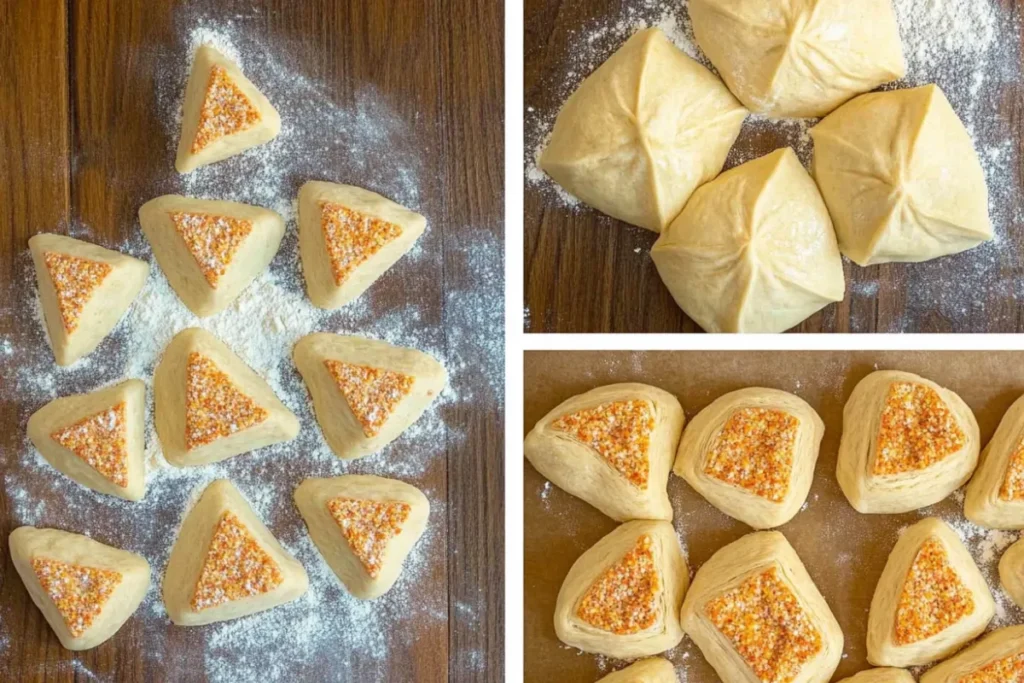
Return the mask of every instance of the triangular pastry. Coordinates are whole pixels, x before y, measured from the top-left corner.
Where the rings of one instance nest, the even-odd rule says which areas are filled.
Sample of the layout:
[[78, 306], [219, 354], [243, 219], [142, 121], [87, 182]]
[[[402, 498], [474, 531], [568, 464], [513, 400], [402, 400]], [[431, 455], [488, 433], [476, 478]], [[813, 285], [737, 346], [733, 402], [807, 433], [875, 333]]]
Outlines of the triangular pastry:
[[984, 578], [955, 532], [938, 518], [926, 518], [903, 532], [890, 554], [873, 596], [868, 619], [867, 644], [867, 660], [877, 666], [909, 667], [928, 664], [947, 656], [983, 632], [995, 613], [995, 604]]
[[837, 476], [841, 488], [852, 506], [861, 513], [893, 514], [907, 512], [938, 503], [968, 481], [978, 461], [980, 436], [977, 422], [971, 410], [957, 394], [917, 375], [896, 371], [875, 371], [857, 384], [844, 408], [842, 436], [838, 455]]
[[210, 45], [202, 45], [196, 52], [186, 89], [182, 112], [182, 129], [175, 164], [179, 173], [186, 173], [195, 169], [224, 159], [271, 140], [279, 133], [281, 125], [278, 113], [263, 94], [247, 79], [233, 62]]
[[232, 484], [225, 479], [210, 484], [182, 524], [169, 559], [162, 586], [164, 604], [172, 622], [181, 626], [193, 626], [233, 619], [269, 609], [300, 597], [308, 589], [308, 578], [303, 566], [281, 546]]
[[270, 263], [277, 251], [284, 233], [284, 220], [279, 214], [267, 209], [234, 202], [196, 199], [175, 195], [165, 195], [149, 201], [139, 209], [140, 224], [167, 279], [184, 304], [199, 317], [211, 316], [228, 307], [241, 293]]
[[70, 650], [83, 650], [92, 648], [112, 637], [135, 611], [148, 590], [151, 571], [148, 562], [137, 554], [111, 547], [81, 535], [58, 530], [21, 527], [12, 532], [9, 539], [12, 561], [33, 601], [40, 610], [64, 647]]
[[920, 679], [920, 683], [1019, 683], [1024, 680], [1024, 626], [1018, 625], [994, 630], [962, 652], [927, 671]]
[[296, 343], [293, 353], [295, 363], [311, 395], [316, 415], [326, 441], [334, 453], [344, 459], [363, 457], [381, 450], [415, 422], [446, 386], [447, 374], [443, 366], [428, 354], [412, 349], [394, 346], [383, 341], [325, 333], [315, 333], [302, 338]]
[[40, 454], [55, 468], [80, 484], [99, 492], [134, 501], [141, 500], [145, 493], [144, 435], [145, 409], [145, 386], [143, 381], [132, 379], [111, 387], [86, 394], [63, 397], [53, 400], [35, 412], [28, 420], [27, 434]]
[[556, 634], [563, 643], [582, 650], [623, 659], [632, 659], [661, 653], [677, 645], [683, 637], [679, 622], [679, 610], [689, 582], [689, 571], [678, 539], [670, 522], [640, 520], [625, 523], [606, 536], [577, 559], [567, 575], [558, 594], [554, 620]]
[[998, 565], [998, 571], [1001, 585], [1009, 597], [1020, 607], [1024, 607], [1024, 541], [1018, 540], [1005, 551]]
[[399, 578], [404, 561], [425, 530], [429, 513], [429, 502], [422, 492], [409, 484], [381, 477], [361, 475], [347, 475], [328, 479], [306, 479], [294, 492], [295, 501], [323, 558], [351, 594], [360, 599], [373, 599], [387, 592]]
[[915, 683], [915, 678], [907, 671], [902, 669], [887, 667], [889, 668], [877, 668], [863, 671], [851, 677], [843, 679], [838, 683]]
[[92, 352], [120, 320], [144, 285], [149, 272], [149, 265], [145, 262], [99, 246], [64, 236], [52, 234], [37, 234], [28, 241], [35, 267], [41, 303], [49, 339], [57, 364], [65, 367]]
[[673, 470], [719, 510], [757, 529], [781, 526], [794, 517], [804, 503], [811, 486], [821, 440], [824, 434], [824, 423], [811, 406], [795, 395], [774, 389], [750, 388], [732, 392], [717, 399], [697, 415], [685, 430]]
[[668, 660], [658, 656], [638, 661], [631, 665], [610, 674], [600, 679], [597, 683], [677, 683], [674, 665]]
[[204, 330], [191, 328], [178, 333], [166, 348], [154, 375], [155, 426], [165, 458], [177, 467], [207, 464], [263, 447], [293, 439], [299, 432], [298, 419], [278, 399], [268, 384], [220, 341]]
[[353, 186], [311, 180], [300, 188], [298, 203], [300, 254], [309, 297], [313, 304], [324, 309], [340, 308], [360, 295], [409, 250], [426, 228], [426, 218], [378, 194]]
[[672, 509], [666, 490], [668, 478], [685, 419], [682, 407], [674, 396], [656, 387], [635, 383], [623, 383], [600, 387], [566, 400], [543, 417], [528, 434], [524, 444], [525, 456], [539, 472], [560, 488], [582, 499], [618, 521], [637, 519], [672, 519]]
[[683, 629], [697, 645], [724, 683], [799, 681], [803, 683], [825, 683], [830, 680], [842, 657], [844, 637], [840, 626], [793, 548], [781, 533], [763, 531], [749, 534], [719, 550], [697, 572], [682, 609], [681, 620]]
[[964, 515], [973, 523], [995, 529], [1024, 529], [1024, 397], [1020, 397], [1005, 413], [995, 433], [981, 454], [980, 463], [966, 490], [964, 505]]

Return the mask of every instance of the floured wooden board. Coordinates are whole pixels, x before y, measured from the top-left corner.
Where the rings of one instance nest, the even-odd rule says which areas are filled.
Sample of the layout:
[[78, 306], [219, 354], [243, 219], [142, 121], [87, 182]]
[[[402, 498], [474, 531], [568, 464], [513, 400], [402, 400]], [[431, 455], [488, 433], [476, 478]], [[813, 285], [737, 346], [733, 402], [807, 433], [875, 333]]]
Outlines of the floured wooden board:
[[[1024, 352], [527, 352], [524, 367], [525, 427], [527, 431], [552, 408], [571, 396], [601, 385], [627, 381], [649, 383], [677, 395], [689, 420], [718, 396], [746, 386], [764, 386], [792, 392], [809, 402], [827, 424], [815, 477], [805, 508], [780, 529], [795, 548], [842, 627], [845, 637], [844, 655], [834, 681], [866, 668], [865, 631], [873, 591], [899, 530], [926, 516], [938, 516], [950, 523], [965, 542], [985, 576], [997, 601], [997, 616], [989, 628], [1024, 623], [1024, 612], [1013, 606], [998, 584], [996, 569], [1001, 552], [1020, 534], [985, 530], [966, 521], [962, 514], [962, 489], [938, 505], [902, 515], [860, 515], [847, 502], [834, 478], [844, 404], [858, 381], [875, 369], [898, 369], [922, 375], [960, 394], [977, 416], [984, 444], [993, 433], [1004, 412], [1024, 391]], [[524, 459], [525, 679], [591, 683], [625, 663], [569, 648], [556, 639], [552, 619], [558, 589], [575, 559], [617, 525], [592, 507], [551, 485]], [[715, 509], [678, 477], [670, 474], [669, 491], [675, 514], [674, 525], [683, 543], [693, 572], [723, 546], [752, 530]], [[669, 653], [682, 683], [716, 683], [719, 679], [688, 636]]]

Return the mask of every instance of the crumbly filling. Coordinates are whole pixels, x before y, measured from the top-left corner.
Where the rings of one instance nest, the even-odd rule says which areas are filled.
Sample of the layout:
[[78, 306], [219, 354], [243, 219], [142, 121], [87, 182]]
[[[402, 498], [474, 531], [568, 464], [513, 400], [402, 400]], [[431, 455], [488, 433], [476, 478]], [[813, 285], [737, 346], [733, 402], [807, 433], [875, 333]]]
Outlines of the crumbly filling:
[[655, 564], [653, 539], [647, 535], [642, 535], [631, 550], [619, 561], [607, 569], [586, 592], [579, 601], [576, 611], [578, 618], [598, 629], [618, 635], [632, 634], [644, 631], [655, 625], [659, 616], [658, 597], [663, 587]]
[[113, 268], [109, 264], [56, 252], [45, 252], [42, 257], [53, 284], [64, 329], [69, 334], [75, 332], [79, 325], [82, 312], [96, 290], [112, 272]]
[[325, 360], [325, 364], [367, 437], [372, 438], [379, 433], [398, 405], [410, 392], [414, 384], [414, 377], [393, 371], [334, 360]]
[[899, 645], [909, 645], [934, 636], [974, 612], [974, 601], [972, 595], [950, 564], [946, 550], [937, 538], [931, 538], [922, 545], [913, 562], [904, 584], [898, 604], [895, 622], [895, 642]]
[[1010, 460], [1000, 491], [1000, 498], [1006, 501], [1014, 501], [1024, 499], [1024, 438], [1018, 444]]
[[220, 279], [224, 276], [242, 242], [252, 232], [253, 226], [252, 221], [224, 216], [187, 212], [170, 212], [170, 217], [176, 230], [183, 240], [210, 286], [216, 288]]
[[654, 410], [650, 402], [641, 400], [628, 400], [608, 403], [563, 416], [551, 423], [551, 428], [565, 433], [594, 450], [633, 485], [641, 489], [647, 489], [649, 474], [649, 451], [651, 436], [655, 426]]
[[391, 540], [400, 534], [411, 511], [411, 506], [405, 502], [350, 499], [341, 497], [328, 501], [327, 507], [353, 552], [360, 561], [371, 578], [377, 578], [382, 567], [386, 549]]
[[233, 385], [226, 374], [219, 370], [212, 360], [197, 352], [191, 352], [188, 358], [186, 374], [186, 406], [185, 423], [186, 449], [191, 450], [261, 423], [269, 417], [269, 413]]
[[876, 457], [873, 469], [874, 475], [893, 475], [925, 469], [960, 450], [966, 444], [966, 437], [952, 412], [936, 391], [928, 386], [906, 382], [895, 382], [890, 386], [881, 416], [877, 440]]
[[745, 490], [773, 502], [782, 502], [788, 493], [793, 465], [795, 443], [799, 428], [799, 419], [781, 410], [760, 408], [743, 408], [732, 413], [710, 447], [703, 471], [709, 476]]
[[990, 663], [979, 669], [960, 678], [957, 683], [1024, 683], [1024, 653], [1018, 653]]
[[56, 431], [50, 435], [53, 440], [71, 452], [117, 486], [128, 487], [128, 464], [126, 406], [123, 402], [106, 410], [83, 419], [70, 426]]
[[252, 127], [260, 121], [261, 117], [259, 112], [242, 90], [232, 81], [227, 71], [223, 66], [215, 65], [211, 70], [203, 103], [201, 107], [196, 134], [191, 147], [191, 153], [196, 154], [213, 142], [225, 136], [235, 134]]
[[400, 237], [403, 231], [401, 226], [336, 203], [322, 201], [320, 205], [321, 209], [321, 226], [331, 265], [335, 285], [340, 286], [349, 278], [353, 271], [368, 260], [388, 244]]
[[263, 594], [272, 591], [284, 581], [283, 576], [276, 562], [259, 546], [254, 537], [233, 512], [227, 510], [219, 520], [206, 555], [203, 567], [191, 601], [191, 608], [197, 612], [229, 602]]
[[80, 637], [88, 631], [123, 578], [121, 574], [112, 570], [71, 564], [48, 558], [36, 557], [31, 560], [33, 570], [43, 589], [56, 607], [73, 637]]

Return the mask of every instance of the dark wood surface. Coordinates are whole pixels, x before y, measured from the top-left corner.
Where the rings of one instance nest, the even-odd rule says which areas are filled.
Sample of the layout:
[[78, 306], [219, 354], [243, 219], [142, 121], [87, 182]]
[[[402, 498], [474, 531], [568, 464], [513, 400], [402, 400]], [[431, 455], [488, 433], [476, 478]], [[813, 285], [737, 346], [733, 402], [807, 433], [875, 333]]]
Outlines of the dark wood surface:
[[[1007, 186], [992, 197], [1000, 244], [988, 244], [974, 251], [921, 264], [890, 264], [861, 268], [844, 259], [847, 285], [846, 300], [828, 306], [793, 329], [798, 332], [1022, 332], [1024, 324], [1018, 305], [1024, 273], [1021, 172], [1024, 161], [1024, 84], [1018, 51], [1002, 47], [1008, 64], [986, 66], [985, 88], [972, 99], [986, 108], [975, 131], [977, 146], [992, 147], [1011, 139], [999, 180]], [[700, 332], [700, 328], [683, 313], [662, 283], [649, 253], [657, 235], [611, 218], [585, 206], [569, 207], [555, 196], [549, 185], [526, 183], [524, 201], [524, 327], [527, 332], [550, 333]], [[527, 162], [566, 97], [591, 70], [619, 47], [625, 38], [599, 36], [597, 29], [623, 21], [628, 26], [640, 17], [657, 21], [662, 10], [671, 12], [681, 25], [688, 22], [682, 3], [644, 3], [633, 0], [525, 0], [524, 71]], [[748, 121], [725, 169], [793, 142], [793, 131]], [[997, 0], [999, 40], [1015, 43], [1022, 35], [1018, 0]], [[946, 88], [962, 75], [937, 73], [928, 75]], [[580, 54], [596, 55], [592, 64], [581, 64]], [[1012, 75], [1004, 81], [993, 74], [1004, 68]], [[966, 104], [951, 97], [955, 108]]]
[[[388, 311], [417, 307], [427, 338], [436, 339], [449, 363], [455, 389], [473, 397], [445, 409], [446, 437], [433, 446], [444, 454], [417, 484], [443, 495], [430, 519], [443, 535], [430, 557], [424, 590], [442, 590], [447, 616], [410, 634], [384, 634], [408, 646], [390, 648], [389, 662], [367, 662], [346, 655], [342, 665], [327, 652], [319, 660], [296, 662], [291, 680], [503, 681], [503, 401], [502, 314], [474, 303], [502, 296], [503, 11], [494, 0], [359, 1], [209, 0], [176, 3], [171, 0], [0, 0], [0, 323], [0, 334], [8, 350], [39, 336], [25, 331], [24, 301], [35, 292], [24, 291], [27, 238], [37, 232], [72, 232], [114, 248], [137, 230], [136, 211], [145, 200], [164, 192], [180, 190], [162, 111], [169, 63], [184, 64], [188, 30], [202, 24], [233, 26], [321, 85], [324, 96], [344, 106], [369, 87], [414, 131], [409, 141], [423, 161], [417, 209], [429, 217], [430, 228], [418, 269], [424, 274], [414, 292], [399, 281], [381, 282], [372, 305]], [[161, 644], [163, 665], [155, 666], [141, 652], [152, 646], [134, 618], [110, 640], [89, 652], [64, 651], [28, 597], [7, 553], [7, 536], [15, 525], [12, 500], [3, 494], [0, 509], [0, 681], [116, 681], [207, 680], [194, 640], [170, 634]], [[20, 359], [9, 351], [0, 356], [0, 441], [5, 467], [18, 468], [26, 417], [38, 405], [27, 405], [9, 390]], [[334, 180], [346, 168], [344, 149], [309, 173]]]

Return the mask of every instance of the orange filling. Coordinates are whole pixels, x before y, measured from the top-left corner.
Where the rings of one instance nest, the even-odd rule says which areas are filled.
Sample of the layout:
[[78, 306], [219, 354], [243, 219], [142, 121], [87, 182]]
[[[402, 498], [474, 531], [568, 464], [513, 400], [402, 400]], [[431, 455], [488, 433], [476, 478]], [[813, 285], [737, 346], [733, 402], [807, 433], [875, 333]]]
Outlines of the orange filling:
[[773, 567], [747, 579], [738, 587], [707, 603], [704, 610], [708, 618], [721, 633], [726, 636], [762, 683], [788, 683], [796, 678], [802, 667], [823, 649], [822, 637], [790, 588], [780, 576], [777, 567]]
[[781, 410], [758, 408], [745, 408], [736, 411], [730, 416], [710, 448], [704, 469], [707, 475], [738, 487], [774, 502], [782, 502], [788, 493], [793, 465], [794, 449], [800, 421], [793, 416]]
[[269, 413], [250, 398], [235, 388], [226, 374], [219, 370], [211, 360], [197, 352], [191, 352], [188, 358], [186, 374], [186, 412], [185, 416], [186, 448], [190, 450], [210, 443], [217, 439], [242, 431], [262, 422], [269, 417]]
[[935, 390], [927, 386], [905, 382], [895, 382], [890, 387], [881, 416], [877, 441], [876, 458], [873, 469], [874, 475], [893, 475], [925, 469], [963, 448], [966, 442], [966, 436], [946, 404]]
[[1000, 497], [1006, 501], [1012, 501], [1024, 499], [1024, 439], [1022, 439], [1011, 458], [1000, 491]]
[[342, 533], [353, 552], [361, 562], [372, 579], [379, 575], [387, 546], [393, 538], [400, 534], [403, 526], [410, 514], [412, 508], [407, 503], [339, 498], [327, 502], [328, 510], [341, 529]]
[[35, 574], [42, 588], [52, 601], [61, 615], [71, 635], [76, 638], [81, 636], [90, 628], [121, 581], [123, 576], [116, 571], [70, 564], [47, 558], [34, 558], [31, 563]]
[[1021, 683], [1024, 679], [1024, 653], [1019, 653], [993, 662], [974, 672], [961, 677], [957, 683]]
[[919, 550], [909, 571], [898, 604], [895, 622], [895, 640], [898, 645], [910, 645], [938, 634], [974, 611], [974, 599], [948, 561], [946, 552], [939, 539], [931, 538]]
[[210, 286], [216, 288], [219, 280], [225, 273], [240, 245], [253, 229], [253, 225], [251, 221], [222, 216], [185, 212], [171, 212], [170, 216], [177, 232], [181, 236]]
[[260, 113], [238, 86], [231, 80], [226, 69], [219, 65], [214, 65], [211, 70], [203, 103], [201, 107], [196, 134], [191, 149], [192, 154], [196, 154], [211, 143], [225, 136], [238, 133], [255, 125], [261, 118]]
[[649, 402], [641, 400], [629, 400], [609, 403], [560, 417], [551, 424], [552, 429], [564, 432], [594, 450], [631, 483], [641, 489], [647, 489], [649, 474], [648, 450], [655, 423], [653, 407]]
[[123, 488], [128, 486], [128, 478], [126, 432], [126, 406], [123, 402], [113, 407], [81, 420], [74, 424], [51, 434], [51, 438], [63, 447], [69, 450], [114, 484]]
[[325, 360], [325, 364], [367, 437], [372, 438], [378, 434], [397, 406], [410, 392], [414, 383], [414, 377], [396, 372], [333, 360]]
[[402, 234], [401, 226], [351, 209], [340, 204], [323, 201], [321, 205], [321, 226], [332, 269], [335, 285], [340, 286], [349, 278], [353, 271]]
[[234, 513], [227, 511], [221, 516], [207, 552], [204, 564], [191, 601], [192, 609], [196, 612], [232, 601], [267, 593], [281, 584], [284, 580], [278, 565], [258, 544], [253, 536]]
[[581, 620], [601, 630], [618, 635], [626, 635], [641, 632], [654, 626], [658, 617], [657, 599], [662, 587], [655, 563], [652, 538], [647, 535], [640, 536], [635, 545], [619, 562], [607, 569], [587, 591], [580, 600], [576, 612]]
[[55, 252], [44, 252], [43, 259], [54, 287], [58, 306], [65, 331], [71, 335], [78, 327], [82, 311], [96, 290], [110, 274], [114, 268], [108, 264]]

